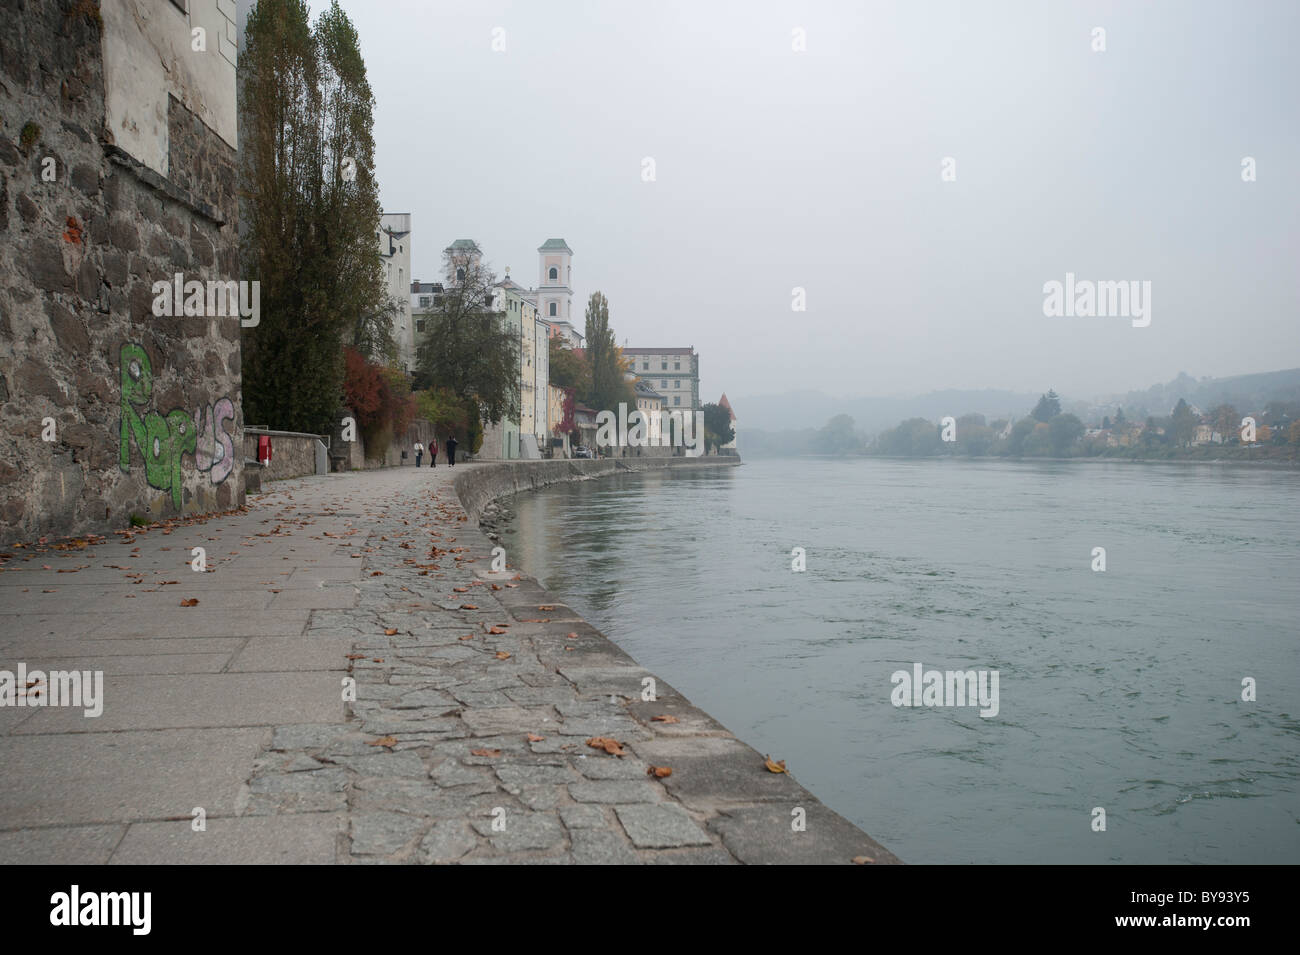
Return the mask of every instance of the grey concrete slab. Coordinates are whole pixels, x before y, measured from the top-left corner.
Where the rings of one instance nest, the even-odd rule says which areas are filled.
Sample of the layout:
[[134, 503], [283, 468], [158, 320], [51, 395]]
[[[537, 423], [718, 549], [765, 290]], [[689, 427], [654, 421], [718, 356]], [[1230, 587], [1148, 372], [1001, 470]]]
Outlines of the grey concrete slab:
[[178, 674], [163, 680], [148, 676], [105, 676], [103, 714], [96, 718], [85, 718], [81, 709], [44, 707], [14, 732], [23, 734], [98, 733], [126, 730], [212, 727], [271, 726], [290, 723], [343, 721], [345, 717], [339, 676], [333, 672]]
[[301, 813], [283, 816], [252, 816], [236, 818], [207, 818], [205, 831], [194, 832], [188, 820], [132, 824], [109, 861], [113, 864], [256, 865], [274, 864], [301, 865], [332, 864], [337, 861], [339, 838], [346, 829], [346, 815], [342, 813]]
[[254, 760], [268, 733], [265, 729], [170, 730], [105, 734], [66, 734], [0, 738], [0, 765], [6, 767], [0, 785], [0, 830], [34, 826], [140, 821], [186, 815], [197, 805], [214, 815], [233, 815]]
[[746, 807], [727, 810], [710, 822], [709, 827], [720, 835], [725, 846], [740, 862], [750, 864], [852, 864], [855, 858], [864, 857], [876, 864], [898, 864], [898, 858], [850, 823], [814, 799], [803, 801], [798, 807], [805, 810], [804, 831], [794, 830], [793, 805], [779, 805]]
[[0, 865], [98, 865], [106, 863], [128, 828], [123, 825], [96, 825], [92, 826], [65, 826], [33, 828], [0, 832]]
[[314, 636], [300, 637], [253, 637], [232, 659], [227, 670], [233, 672], [256, 671], [347, 670], [350, 665], [347, 655], [351, 652], [354, 641], [351, 637]]
[[[39, 651], [21, 656], [29, 670], [36, 668], [44, 670], [54, 668], [102, 671], [106, 678], [110, 675], [162, 675], [192, 673], [214, 673], [222, 671], [232, 657], [232, 653], [167, 653], [136, 655], [100, 655], [92, 652], [96, 649], [92, 645], [80, 654], [64, 653], [56, 657]], [[13, 669], [18, 658], [10, 659], [10, 654], [0, 653], [0, 668]]]

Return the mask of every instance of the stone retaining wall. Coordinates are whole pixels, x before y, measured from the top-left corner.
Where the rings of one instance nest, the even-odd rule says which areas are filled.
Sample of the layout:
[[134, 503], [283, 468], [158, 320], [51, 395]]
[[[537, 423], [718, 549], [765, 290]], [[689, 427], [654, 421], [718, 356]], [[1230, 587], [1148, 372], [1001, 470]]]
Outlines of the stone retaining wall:
[[727, 467], [740, 465], [739, 457], [702, 456], [697, 458], [681, 457], [661, 457], [493, 462], [489, 465], [471, 465], [455, 478], [454, 489], [470, 520], [477, 522], [483, 506], [497, 498], [566, 481], [588, 480], [618, 472], [635, 472], [670, 468]]
[[316, 442], [325, 443], [319, 436], [311, 434], [253, 429], [244, 429], [243, 452], [247, 459], [257, 459], [257, 438], [261, 435], [270, 435], [272, 444], [271, 464], [261, 470], [261, 481], [270, 481], [307, 476], [316, 474]]

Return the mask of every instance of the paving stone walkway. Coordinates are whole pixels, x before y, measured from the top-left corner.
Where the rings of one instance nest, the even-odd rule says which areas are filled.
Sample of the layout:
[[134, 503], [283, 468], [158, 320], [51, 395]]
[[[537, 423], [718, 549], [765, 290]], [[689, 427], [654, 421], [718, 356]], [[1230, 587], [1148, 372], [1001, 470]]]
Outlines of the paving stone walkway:
[[[74, 708], [0, 706], [0, 862], [587, 863], [896, 863], [892, 855], [785, 775], [768, 772], [761, 756], [636, 663], [538, 584], [510, 568], [493, 572], [493, 543], [466, 519], [449, 481], [464, 469], [443, 466], [279, 481], [242, 512], [120, 535], [79, 550], [13, 549], [0, 570], [0, 668], [103, 670], [104, 714], [90, 719]], [[206, 548], [208, 572], [190, 569], [195, 546]], [[594, 738], [614, 740], [621, 756], [587, 743]]]

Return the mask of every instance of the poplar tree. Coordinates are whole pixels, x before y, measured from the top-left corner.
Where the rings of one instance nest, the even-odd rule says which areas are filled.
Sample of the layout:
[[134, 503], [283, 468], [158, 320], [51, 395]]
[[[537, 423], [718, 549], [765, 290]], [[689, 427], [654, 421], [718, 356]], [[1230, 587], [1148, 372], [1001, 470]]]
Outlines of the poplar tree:
[[260, 0], [248, 15], [245, 50], [239, 62], [241, 183], [241, 261], [244, 280], [261, 282], [260, 324], [242, 329], [244, 420], [284, 430], [331, 432], [342, 409], [343, 346], [352, 344], [373, 357], [392, 356], [389, 306], [376, 237], [381, 209], [374, 175], [373, 100], [354, 27], [335, 1], [312, 28], [304, 0]]
[[589, 401], [594, 409], [616, 411], [619, 403], [624, 402], [635, 408], [635, 400], [632, 388], [624, 376], [624, 363], [609, 321], [608, 299], [598, 290], [590, 296], [585, 315], [586, 355], [590, 373], [590, 386]]

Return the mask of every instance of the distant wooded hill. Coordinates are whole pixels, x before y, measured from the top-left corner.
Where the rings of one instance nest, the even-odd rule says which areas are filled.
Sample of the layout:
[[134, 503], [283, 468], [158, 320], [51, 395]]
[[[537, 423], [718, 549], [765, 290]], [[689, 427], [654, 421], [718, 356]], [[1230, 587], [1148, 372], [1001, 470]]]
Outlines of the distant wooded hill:
[[[1000, 418], [1017, 418], [1029, 414], [1040, 395], [995, 389], [977, 390], [949, 389], [911, 398], [872, 398], [836, 399], [813, 390], [732, 400], [739, 422], [737, 442], [740, 455], [809, 453], [817, 431], [836, 415], [846, 414], [853, 418], [856, 430], [870, 437], [909, 418], [919, 417], [936, 422], [945, 415], [982, 414], [990, 421]], [[1196, 379], [1182, 373], [1170, 382], [1123, 394], [1085, 398], [1062, 395], [1062, 407], [1085, 421], [1123, 406], [1129, 420], [1169, 414], [1180, 397], [1202, 411], [1228, 402], [1240, 410], [1263, 408], [1269, 401], [1300, 401], [1300, 368], [1223, 378]], [[1044, 382], [1044, 393], [1053, 383]]]

